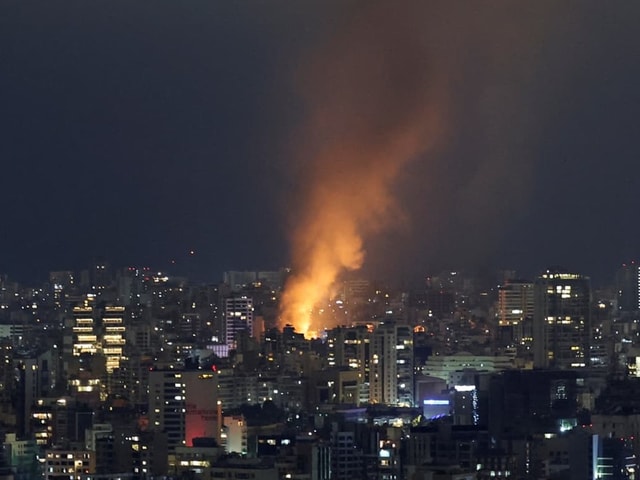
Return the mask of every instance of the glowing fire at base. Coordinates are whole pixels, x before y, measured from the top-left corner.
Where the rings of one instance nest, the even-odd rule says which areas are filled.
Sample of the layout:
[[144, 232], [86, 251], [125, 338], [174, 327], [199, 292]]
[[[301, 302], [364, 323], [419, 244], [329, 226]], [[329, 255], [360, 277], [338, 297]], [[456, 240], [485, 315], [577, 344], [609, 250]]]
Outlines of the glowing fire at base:
[[300, 277], [293, 275], [288, 282], [282, 297], [281, 304], [281, 316], [280, 314], [281, 325], [289, 324], [294, 326], [297, 332], [304, 334], [306, 338], [316, 338], [319, 330], [318, 326], [314, 325], [313, 317], [314, 309], [320, 302], [323, 298], [324, 294], [323, 289], [317, 287], [315, 283], [310, 281], [301, 281]]
[[332, 197], [324, 197], [324, 188], [313, 188], [310, 200], [319, 207], [312, 210], [319, 213], [309, 216], [299, 224], [294, 235], [295, 253], [295, 262], [300, 270], [295, 270], [287, 282], [281, 301], [280, 325], [291, 324], [308, 338], [311, 332], [321, 332], [327, 326], [321, 325], [313, 313], [320, 304], [329, 298], [340, 272], [360, 268], [363, 259], [362, 240], [354, 223], [353, 212], [339, 207], [341, 202], [337, 194]]

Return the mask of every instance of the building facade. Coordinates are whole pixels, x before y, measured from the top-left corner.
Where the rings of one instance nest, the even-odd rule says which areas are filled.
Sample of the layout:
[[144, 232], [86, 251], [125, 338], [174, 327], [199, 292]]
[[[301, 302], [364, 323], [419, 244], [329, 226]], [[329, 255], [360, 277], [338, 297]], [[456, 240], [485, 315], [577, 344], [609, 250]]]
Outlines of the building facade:
[[208, 437], [213, 438], [218, 438], [218, 389], [217, 374], [211, 371], [199, 370], [154, 370], [149, 373], [149, 421], [151, 430], [166, 433], [168, 450], [171, 455], [177, 446], [192, 446], [194, 438]]
[[413, 388], [413, 331], [408, 325], [399, 325], [393, 322], [380, 324], [373, 333], [371, 339], [370, 382], [370, 402], [401, 406], [412, 406], [414, 401]]
[[245, 295], [240, 295], [225, 298], [225, 339], [227, 346], [231, 349], [237, 348], [237, 342], [239, 338], [240, 332], [245, 331], [251, 335], [253, 330], [253, 318], [254, 310], [252, 298]]
[[534, 288], [535, 297], [533, 331], [534, 366], [544, 368], [571, 368], [584, 367], [589, 364], [590, 332], [590, 306], [591, 300], [590, 281], [588, 277], [557, 268], [547, 270], [537, 278]]
[[507, 343], [520, 344], [528, 344], [531, 340], [531, 325], [534, 313], [534, 283], [522, 280], [510, 280], [504, 285], [499, 287], [498, 292], [498, 307], [497, 311], [498, 321], [498, 331], [499, 337]]
[[640, 311], [640, 265], [633, 262], [629, 264], [623, 264], [618, 270], [616, 276], [616, 280], [618, 307], [619, 313], [626, 314]]

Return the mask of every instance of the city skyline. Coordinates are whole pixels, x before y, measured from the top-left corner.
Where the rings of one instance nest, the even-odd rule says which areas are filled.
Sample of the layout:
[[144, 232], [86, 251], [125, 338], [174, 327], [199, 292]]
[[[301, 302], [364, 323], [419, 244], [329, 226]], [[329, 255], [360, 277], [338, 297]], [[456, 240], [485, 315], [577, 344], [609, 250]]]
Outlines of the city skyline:
[[[143, 264], [214, 280], [230, 269], [273, 269], [291, 265], [290, 240], [291, 206], [300, 203], [308, 166], [296, 151], [307, 139], [294, 138], [309, 112], [300, 92], [301, 70], [337, 36], [353, 18], [369, 9], [359, 2], [311, 2], [300, 5], [193, 3], [188, 6], [159, 2], [151, 9], [139, 4], [66, 2], [35, 7], [16, 2], [6, 5], [0, 39], [7, 47], [0, 55], [7, 74], [0, 77], [2, 174], [0, 184], [5, 206], [1, 242], [0, 271], [22, 282], [45, 278], [48, 271], [83, 268], [99, 256], [116, 265]], [[374, 25], [392, 37], [410, 16], [422, 26], [429, 77], [444, 82], [442, 128], [433, 150], [403, 165], [390, 187], [403, 215], [392, 229], [364, 238], [364, 277], [413, 278], [445, 269], [516, 268], [531, 276], [557, 263], [606, 283], [612, 283], [618, 265], [637, 256], [638, 227], [633, 221], [640, 185], [636, 167], [640, 68], [634, 60], [640, 47], [634, 20], [640, 7], [632, 4], [539, 4], [514, 7], [506, 3], [470, 7], [407, 3], [392, 20]], [[392, 127], [402, 99], [395, 84], [386, 87], [391, 100], [367, 112], [383, 132]], [[399, 71], [416, 63], [394, 50], [392, 57]], [[367, 51], [355, 37], [352, 52]]]

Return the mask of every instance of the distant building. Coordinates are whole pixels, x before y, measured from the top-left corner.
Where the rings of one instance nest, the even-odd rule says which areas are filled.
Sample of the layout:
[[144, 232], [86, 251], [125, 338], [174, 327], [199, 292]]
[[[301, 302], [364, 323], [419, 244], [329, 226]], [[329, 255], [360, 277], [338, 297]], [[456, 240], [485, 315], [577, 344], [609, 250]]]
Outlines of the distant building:
[[522, 280], [511, 280], [498, 289], [498, 337], [506, 343], [511, 343], [522, 344], [529, 343], [532, 335], [531, 330], [531, 325], [534, 314], [534, 283]]
[[553, 268], [546, 271], [536, 279], [534, 290], [535, 294], [533, 332], [534, 362], [535, 367], [572, 368], [588, 366], [590, 356], [590, 308], [591, 298], [590, 281], [588, 277], [558, 268]]
[[225, 342], [231, 350], [237, 348], [237, 343], [240, 332], [247, 331], [250, 335], [253, 331], [253, 320], [254, 310], [252, 298], [245, 295], [237, 295], [225, 299], [225, 309], [224, 313], [225, 317]]
[[621, 313], [630, 313], [640, 311], [640, 265], [633, 262], [629, 264], [623, 264], [617, 272], [616, 277], [618, 308]]
[[31, 480], [39, 475], [37, 458], [38, 448], [34, 440], [17, 440], [15, 433], [6, 433], [5, 440], [3, 446], [8, 464], [11, 468], [14, 476], [14, 480]]
[[210, 478], [221, 479], [225, 478], [232, 479], [259, 480], [279, 480], [278, 470], [272, 459], [260, 458], [255, 459], [228, 457], [219, 460], [212, 465], [210, 469]]
[[211, 468], [224, 452], [217, 444], [209, 439], [200, 439], [191, 447], [177, 447], [176, 452], [176, 473], [178, 478], [209, 478], [213, 478]]
[[330, 367], [347, 367], [358, 372], [359, 394], [358, 403], [368, 403], [370, 392], [370, 343], [371, 335], [366, 325], [351, 327], [337, 327], [327, 332], [328, 358], [328, 363]]
[[49, 282], [51, 286], [53, 294], [53, 299], [54, 303], [57, 307], [61, 307], [64, 303], [65, 297], [74, 287], [74, 273], [71, 271], [55, 271], [49, 273]]
[[126, 328], [124, 319], [125, 311], [125, 307], [121, 306], [106, 306], [102, 316], [102, 324], [101, 347], [106, 360], [106, 368], [107, 374], [112, 374], [114, 370], [119, 368], [124, 355], [125, 337]]
[[[412, 427], [404, 445], [405, 453], [405, 468], [409, 478], [478, 478], [474, 477], [458, 477], [436, 476], [432, 477], [421, 475], [413, 476], [423, 468], [440, 469], [442, 474], [447, 470], [458, 473], [462, 471], [469, 472], [478, 468], [477, 456], [480, 449], [486, 449], [490, 444], [490, 436], [485, 427], [471, 426], [459, 426], [443, 423], [434, 423], [427, 426]], [[495, 473], [497, 479], [498, 472]]]
[[[152, 478], [165, 478], [168, 472], [168, 459], [166, 434], [160, 432], [140, 431], [127, 426], [114, 429], [114, 456], [115, 464], [113, 469], [117, 472], [124, 472], [128, 471], [133, 473], [132, 480], [140, 480]], [[129, 477], [123, 476], [123, 479]]]
[[476, 383], [479, 399], [479, 425], [488, 425], [492, 436], [498, 438], [523, 436], [535, 433], [560, 432], [569, 423], [575, 425], [578, 408], [578, 371], [569, 369], [565, 370], [553, 369], [534, 369], [530, 370], [507, 370], [502, 372], [477, 376]]
[[149, 373], [149, 416], [150, 430], [166, 433], [169, 453], [173, 454], [178, 446], [192, 446], [194, 438], [210, 437], [217, 438], [218, 432], [217, 393], [218, 387], [217, 376], [215, 372], [203, 370], [154, 370]]
[[401, 406], [412, 406], [414, 401], [413, 388], [413, 330], [408, 326], [390, 322], [380, 324], [373, 333], [371, 339], [370, 382], [370, 402]]
[[6, 322], [0, 323], [0, 338], [10, 339], [15, 345], [21, 343], [22, 339], [27, 337], [29, 332], [29, 327], [22, 322], [19, 323], [14, 321], [12, 322]]
[[535, 455], [540, 461], [539, 478], [560, 478], [568, 480], [573, 480], [611, 478], [621, 478], [611, 476], [602, 471], [598, 472], [597, 463], [599, 459], [598, 450], [598, 435], [594, 436], [584, 429], [576, 429], [560, 435], [549, 435], [542, 440], [541, 444], [537, 445]]
[[247, 454], [248, 430], [247, 422], [241, 414], [237, 416], [225, 416], [223, 420], [224, 424], [222, 439], [222, 443], [227, 454], [228, 453], [235, 453], [245, 455]]
[[44, 477], [46, 480], [55, 479], [80, 480], [84, 475], [88, 474], [95, 473], [95, 459], [93, 453], [87, 450], [55, 450], [46, 450], [44, 467], [45, 473]]
[[356, 444], [354, 432], [337, 431], [332, 433], [331, 446], [331, 478], [337, 480], [349, 480], [361, 477], [363, 469], [363, 454]]
[[318, 372], [313, 372], [309, 379], [311, 388], [310, 389], [311, 398], [309, 399], [311, 408], [321, 404], [348, 404], [357, 405], [359, 402], [359, 373], [355, 370], [351, 370], [345, 367], [333, 367], [335, 368], [324, 369]]
[[72, 356], [76, 357], [85, 354], [93, 355], [97, 353], [99, 349], [98, 336], [98, 327], [94, 315], [94, 311], [93, 306], [85, 305], [73, 307], [72, 317], [67, 319], [67, 325], [70, 327], [71, 333], [70, 346], [65, 340], [65, 347], [70, 347]]
[[515, 367], [513, 357], [506, 356], [474, 355], [467, 352], [461, 352], [454, 355], [439, 355], [430, 357], [422, 367], [422, 373], [429, 376], [439, 378], [445, 381], [450, 388], [456, 384], [456, 379], [460, 373], [466, 370], [473, 370], [479, 372], [493, 372], [511, 369]]
[[95, 423], [92, 427], [85, 430], [85, 445], [87, 450], [93, 452], [95, 459], [95, 470], [97, 474], [116, 473], [115, 468], [114, 445], [115, 441], [113, 427], [111, 424], [99, 424]]
[[238, 292], [244, 288], [259, 283], [265, 284], [274, 289], [279, 290], [282, 288], [288, 272], [284, 269], [280, 270], [272, 271], [228, 271], [223, 273], [223, 282], [229, 286], [233, 292]]

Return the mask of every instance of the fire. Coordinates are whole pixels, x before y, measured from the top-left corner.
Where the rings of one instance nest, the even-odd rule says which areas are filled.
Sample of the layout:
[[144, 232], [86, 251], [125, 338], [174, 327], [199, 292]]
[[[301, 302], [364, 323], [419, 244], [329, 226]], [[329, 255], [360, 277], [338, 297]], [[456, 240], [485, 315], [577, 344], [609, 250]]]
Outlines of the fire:
[[398, 18], [398, 11], [385, 4], [374, 4], [366, 15], [358, 15], [332, 43], [309, 57], [312, 61], [303, 68], [301, 88], [308, 114], [300, 138], [298, 165], [303, 166], [295, 212], [296, 216], [291, 234], [293, 273], [286, 285], [281, 300], [280, 323], [292, 325], [307, 336], [333, 326], [319, 324], [312, 313], [326, 300], [343, 272], [360, 269], [365, 259], [365, 239], [404, 218], [391, 191], [402, 169], [432, 144], [439, 118], [434, 107], [434, 80], [429, 73], [423, 43], [416, 38], [424, 29], [418, 24], [411, 26], [413, 18]]
[[402, 214], [391, 193], [391, 186], [401, 168], [419, 148], [417, 132], [409, 131], [406, 135], [401, 135], [382, 151], [361, 150], [343, 151], [344, 157], [334, 150], [322, 153], [322, 159], [330, 158], [337, 163], [350, 164], [353, 171], [345, 178], [330, 178], [309, 187], [307, 213], [293, 231], [294, 259], [294, 271], [287, 284], [281, 300], [281, 323], [294, 325], [296, 330], [308, 336], [311, 329], [316, 332], [332, 326], [314, 324], [313, 312], [316, 307], [329, 298], [342, 272], [360, 269], [365, 259], [364, 238], [377, 232], [401, 218]]

